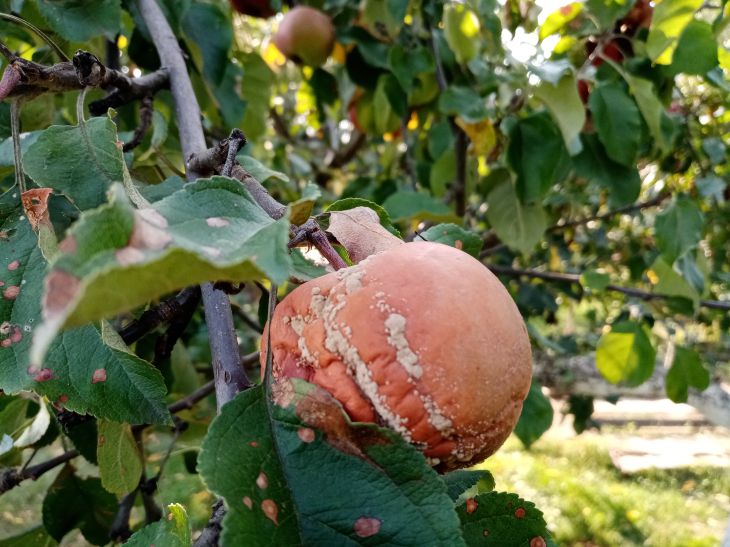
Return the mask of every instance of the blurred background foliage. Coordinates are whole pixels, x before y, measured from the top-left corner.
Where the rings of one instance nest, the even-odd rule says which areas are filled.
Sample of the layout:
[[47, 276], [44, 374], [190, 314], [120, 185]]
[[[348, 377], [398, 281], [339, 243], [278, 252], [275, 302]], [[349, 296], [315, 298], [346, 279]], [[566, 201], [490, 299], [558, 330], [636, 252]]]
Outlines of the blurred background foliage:
[[[726, 1], [678, 0], [589, 0], [582, 2], [380, 0], [304, 2], [330, 15], [336, 30], [336, 42], [327, 62], [317, 68], [288, 62], [271, 39], [288, 6], [271, 0], [271, 18], [239, 14], [227, 1], [165, 0], [161, 3], [181, 40], [211, 146], [239, 126], [249, 139], [238, 160], [283, 203], [305, 202], [318, 214], [340, 199], [355, 198], [379, 205], [406, 240], [425, 237], [465, 246], [501, 276], [523, 313], [539, 360], [591, 355], [605, 382], [632, 388], [648, 382], [664, 364], [666, 394], [677, 402], [730, 376], [730, 208], [729, 132], [730, 10]], [[159, 59], [134, 2], [95, 2], [93, 18], [67, 7], [71, 2], [2, 1], [0, 11], [17, 14], [49, 33], [66, 53], [84, 48], [134, 77], [159, 68]], [[140, 146], [124, 155], [133, 177], [146, 192], [179, 187], [184, 169], [171, 95], [164, 90], [155, 96], [151, 126]], [[172, 398], [189, 393], [210, 375], [207, 335], [201, 315], [196, 315], [169, 359], [161, 365]], [[23, 148], [27, 149], [50, 124], [75, 124], [75, 96], [46, 94], [26, 104], [22, 111]], [[265, 285], [248, 285], [233, 298], [242, 353], [256, 352], [268, 301]], [[642, 541], [649, 537], [605, 521], [611, 533], [591, 527], [579, 531], [571, 517], [558, 527], [559, 541], [605, 545]], [[11, 50], [46, 65], [56, 60], [51, 49], [30, 29], [1, 19], [0, 34]], [[526, 446], [536, 442], [552, 423], [553, 410], [537, 382], [516, 433]], [[182, 436], [170, 465], [189, 470], [214, 408], [209, 404], [183, 415], [193, 425]], [[0, 176], [6, 188], [14, 181], [9, 104], [0, 103]], [[139, 104], [120, 106], [114, 117], [123, 141], [139, 126]], [[0, 414], [14, 432], [38, 411], [9, 401]], [[567, 406], [579, 431], [591, 423], [591, 396]], [[605, 460], [605, 455], [583, 446], [572, 472]], [[542, 467], [561, 469], [549, 463], [554, 445], [537, 445], [534, 456]], [[607, 464], [598, 482], [608, 488], [590, 499], [614, 497]], [[150, 336], [136, 344], [137, 354], [152, 358], [155, 340]], [[661, 478], [651, 488], [677, 490], [672, 478]], [[567, 482], [560, 496], [575, 501], [577, 485]], [[4, 456], [6, 465], [21, 461], [18, 450]], [[147, 464], [154, 470], [156, 450], [152, 446]], [[90, 91], [89, 101], [103, 97], [102, 91]], [[671, 544], [663, 535], [655, 544]]]

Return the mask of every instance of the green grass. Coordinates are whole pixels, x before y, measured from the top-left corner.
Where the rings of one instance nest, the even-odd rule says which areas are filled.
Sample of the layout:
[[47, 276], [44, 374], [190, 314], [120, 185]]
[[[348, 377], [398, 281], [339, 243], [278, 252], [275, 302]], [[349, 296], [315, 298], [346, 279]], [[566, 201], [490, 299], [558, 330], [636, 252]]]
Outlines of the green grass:
[[[720, 542], [730, 510], [730, 468], [693, 468], [647, 471], [625, 476], [613, 466], [607, 452], [608, 437], [586, 435], [570, 439], [556, 439], [549, 435], [536, 443], [531, 451], [525, 451], [515, 438], [511, 438], [501, 450], [482, 465], [493, 473], [498, 490], [515, 492], [536, 504], [544, 513], [550, 529], [560, 546], [627, 546], [652, 545], [666, 547], [716, 547]], [[183, 459], [187, 444], [181, 440], [165, 468], [157, 495], [159, 504], [178, 502], [184, 505], [196, 530], [205, 525], [213, 498], [206, 492], [200, 479], [186, 470]], [[15, 535], [40, 523], [40, 510], [45, 491], [55, 476], [55, 471], [36, 482], [28, 482], [0, 497], [0, 539]], [[171, 440], [169, 435], [161, 434], [148, 440], [161, 451]], [[62, 543], [67, 546], [84, 545], [84, 540], [74, 533]], [[143, 517], [141, 507], [134, 507], [133, 524], [139, 526]], [[93, 468], [79, 459], [77, 463], [82, 473], [93, 472]], [[150, 462], [147, 473], [154, 474], [158, 462]]]
[[497, 489], [516, 492], [526, 499], [534, 502], [544, 513], [550, 529], [559, 545], [614, 546], [653, 545], [665, 547], [715, 547], [720, 543], [730, 510], [730, 469], [696, 467], [670, 470], [654, 470], [625, 475], [613, 466], [602, 438], [593, 435], [564, 440], [542, 439], [526, 452], [515, 438], [510, 438], [501, 450], [481, 466], [493, 472]]

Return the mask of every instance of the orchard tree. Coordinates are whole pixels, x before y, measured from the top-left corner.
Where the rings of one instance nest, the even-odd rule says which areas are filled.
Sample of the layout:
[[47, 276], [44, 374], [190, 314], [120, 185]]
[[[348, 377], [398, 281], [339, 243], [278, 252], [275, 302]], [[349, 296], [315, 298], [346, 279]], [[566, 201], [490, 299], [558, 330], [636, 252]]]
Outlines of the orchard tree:
[[[1, 0], [0, 51], [6, 60], [0, 86], [1, 279], [0, 366], [1, 492], [61, 467], [42, 504], [43, 525], [17, 541], [59, 541], [75, 528], [93, 545], [128, 539], [132, 545], [199, 545], [480, 544], [544, 546], [553, 543], [540, 510], [514, 493], [499, 492], [486, 469], [461, 470], [495, 451], [511, 429], [528, 448], [549, 428], [554, 415], [544, 391], [564, 399], [578, 431], [590, 426], [594, 397], [663, 396], [695, 405], [713, 422], [730, 427], [730, 397], [720, 382], [728, 372], [730, 253], [728, 229], [728, 7], [699, 0], [586, 0], [543, 14], [532, 2], [366, 0], [283, 3], [279, 0], [40, 0]], [[162, 508], [160, 487], [174, 465], [196, 478]], [[421, 410], [425, 431], [413, 414], [390, 414], [387, 403]], [[190, 511], [197, 498], [213, 505], [202, 520]], [[397, 353], [398, 368], [362, 356]], [[30, 461], [51, 446], [65, 449], [47, 461]], [[438, 347], [440, 359], [426, 359], [427, 347]]]

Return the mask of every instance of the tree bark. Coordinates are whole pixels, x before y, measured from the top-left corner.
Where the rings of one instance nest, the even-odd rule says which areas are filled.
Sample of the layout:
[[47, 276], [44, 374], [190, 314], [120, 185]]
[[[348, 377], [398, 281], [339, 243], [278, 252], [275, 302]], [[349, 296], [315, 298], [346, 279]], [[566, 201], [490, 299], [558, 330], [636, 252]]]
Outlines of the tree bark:
[[[653, 376], [645, 383], [637, 387], [630, 387], [611, 384], [600, 374], [595, 363], [595, 355], [551, 358], [543, 354], [536, 354], [534, 362], [534, 376], [536, 380], [549, 389], [553, 397], [564, 397], [570, 395], [584, 395], [602, 399], [620, 396], [649, 399], [662, 399], [667, 397], [665, 383], [667, 370], [661, 360], [657, 361]], [[713, 381], [707, 389], [701, 392], [692, 388], [689, 389], [687, 404], [695, 408], [711, 423], [730, 429], [730, 388], [717, 381]]]

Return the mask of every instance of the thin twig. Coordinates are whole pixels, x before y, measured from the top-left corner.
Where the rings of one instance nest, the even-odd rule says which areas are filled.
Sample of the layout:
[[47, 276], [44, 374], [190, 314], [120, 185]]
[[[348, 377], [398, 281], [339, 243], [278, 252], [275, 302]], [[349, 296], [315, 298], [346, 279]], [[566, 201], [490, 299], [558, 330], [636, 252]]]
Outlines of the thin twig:
[[123, 152], [127, 152], [139, 146], [151, 124], [153, 115], [153, 97], [149, 95], [142, 98], [139, 111], [140, 115], [140, 122], [135, 130], [132, 138], [123, 145]]
[[194, 405], [209, 395], [214, 391], [214, 381], [210, 381], [182, 399], [168, 406], [168, 410], [173, 414], [177, 413], [183, 410], [187, 410], [192, 409]]
[[600, 221], [608, 219], [621, 214], [626, 214], [635, 212], [658, 205], [671, 196], [671, 192], [667, 191], [662, 191], [652, 198], [643, 202], [628, 205], [600, 214], [590, 216], [575, 220], [557, 224], [548, 228], [547, 232], [559, 231], [589, 223], [595, 221]]
[[200, 298], [200, 290], [198, 286], [185, 288], [176, 295], [163, 301], [157, 305], [146, 311], [137, 319], [124, 326], [119, 332], [119, 334], [125, 343], [129, 345], [140, 339], [163, 323], [171, 321], [176, 317], [183, 314], [192, 308], [193, 312], [197, 306]]
[[255, 320], [248, 316], [240, 306], [235, 303], [232, 303], [232, 310], [235, 316], [242, 320], [247, 326], [256, 332], [260, 334], [263, 332], [263, 327]]
[[20, 100], [16, 99], [12, 101], [10, 110], [11, 118], [11, 130], [14, 156], [15, 180], [21, 196], [26, 192], [26, 183], [22, 160], [22, 154], [20, 138]]
[[14, 469], [8, 469], [0, 474], [0, 494], [7, 492], [25, 480], [36, 480], [42, 475], [60, 465], [64, 464], [79, 455], [78, 451], [74, 449], [36, 465], [27, 467], [21, 471]]
[[[494, 273], [500, 275], [505, 275], [513, 277], [528, 277], [553, 282], [573, 284], [581, 285], [580, 275], [576, 274], [569, 274], [553, 272], [545, 272], [534, 270], [528, 270], [490, 264], [486, 266]], [[669, 298], [672, 296], [638, 289], [609, 284], [604, 288], [606, 290], [620, 293], [643, 300], [652, 300]], [[712, 309], [730, 310], [730, 302], [711, 300], [700, 300], [698, 305]]]

